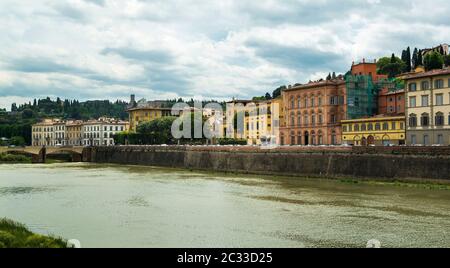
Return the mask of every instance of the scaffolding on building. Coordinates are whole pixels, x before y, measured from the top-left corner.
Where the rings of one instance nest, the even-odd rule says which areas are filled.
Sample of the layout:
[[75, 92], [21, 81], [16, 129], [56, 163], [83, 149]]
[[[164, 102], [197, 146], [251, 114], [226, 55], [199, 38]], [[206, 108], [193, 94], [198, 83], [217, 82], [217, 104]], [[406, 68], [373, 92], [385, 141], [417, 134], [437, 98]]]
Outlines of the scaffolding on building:
[[356, 119], [360, 118], [369, 117], [375, 115], [377, 111], [377, 102], [378, 91], [380, 90], [379, 85], [375, 86], [371, 76], [367, 75], [347, 75], [345, 78], [346, 82], [347, 98], [347, 119]]

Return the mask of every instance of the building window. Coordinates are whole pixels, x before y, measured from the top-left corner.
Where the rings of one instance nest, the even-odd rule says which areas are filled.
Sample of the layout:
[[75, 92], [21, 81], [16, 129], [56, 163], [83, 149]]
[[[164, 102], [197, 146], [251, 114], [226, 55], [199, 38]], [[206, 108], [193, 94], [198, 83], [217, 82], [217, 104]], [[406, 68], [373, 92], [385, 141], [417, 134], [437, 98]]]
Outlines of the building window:
[[356, 132], [360, 131], [360, 128], [358, 124], [355, 124], [354, 127], [354, 131]]
[[434, 105], [443, 105], [443, 94], [436, 94], [436, 104]]
[[444, 88], [444, 81], [441, 79], [437, 79], [439, 80], [435, 80], [435, 89], [440, 89]]
[[438, 134], [437, 137], [437, 143], [441, 145], [445, 144], [444, 143], [443, 136], [442, 134]]
[[410, 97], [409, 100], [409, 107], [413, 108], [416, 107], [416, 97], [414, 96], [412, 97]]
[[297, 102], [298, 108], [301, 108], [301, 98], [299, 97], [297, 97]]
[[297, 116], [297, 125], [300, 126], [301, 126], [301, 116], [300, 112]]
[[[291, 114], [291, 126], [294, 126], [295, 124], [295, 118], [294, 114]], [[252, 124], [253, 126], [253, 123]], [[252, 128], [253, 130], [253, 127]]]
[[336, 122], [336, 115], [331, 115], [331, 124], [335, 124]]
[[414, 114], [410, 114], [409, 117], [409, 127], [417, 127], [417, 116]]
[[427, 81], [423, 81], [421, 84], [421, 89], [424, 90], [428, 90], [429, 88], [429, 82]]
[[424, 145], [428, 145], [429, 143], [429, 137], [426, 133], [423, 137], [423, 143]]
[[343, 128], [343, 132], [347, 132], [347, 125], [344, 125]]
[[319, 124], [321, 125], [323, 122], [323, 115], [321, 114], [319, 114]]
[[422, 95], [421, 98], [421, 103], [422, 107], [425, 107], [429, 105], [428, 99], [428, 95]]
[[427, 113], [423, 113], [421, 117], [421, 126], [429, 126], [429, 115]]
[[314, 125], [315, 125], [316, 121], [316, 117], [315, 114], [312, 114], [311, 119], [311, 124]]
[[392, 122], [391, 124], [391, 128], [392, 130], [396, 130], [396, 122]]
[[305, 115], [304, 118], [304, 124], [307, 125], [309, 124], [309, 120], [308, 115]]
[[318, 99], [318, 105], [319, 107], [322, 106], [322, 99], [320, 96]]
[[308, 106], [308, 101], [306, 97], [304, 99], [304, 108], [307, 108]]
[[314, 98], [313, 96], [311, 99], [311, 107], [314, 107], [315, 103]]
[[410, 83], [409, 86], [409, 91], [411, 92], [416, 91], [417, 87], [416, 89], [417, 86], [416, 83]]
[[369, 123], [368, 125], [368, 129], [369, 131], [373, 131], [373, 124]]
[[387, 122], [383, 123], [383, 130], [388, 130], [389, 129], [388, 125], [389, 126]]
[[376, 131], [380, 131], [381, 129], [381, 127], [380, 123], [376, 123], [375, 125], [375, 129]]
[[404, 123], [402, 122], [400, 122], [400, 129], [403, 130], [404, 128]]
[[444, 114], [440, 112], [438, 112], [437, 114], [436, 112], [435, 121], [435, 125], [438, 126], [443, 126], [444, 124]]
[[415, 145], [416, 143], [417, 145], [416, 135], [411, 135], [411, 144]]
[[291, 109], [294, 109], [295, 107], [294, 99], [295, 98], [291, 97]]
[[366, 124], [362, 124], [361, 127], [361, 131], [366, 131], [367, 127], [366, 129]]

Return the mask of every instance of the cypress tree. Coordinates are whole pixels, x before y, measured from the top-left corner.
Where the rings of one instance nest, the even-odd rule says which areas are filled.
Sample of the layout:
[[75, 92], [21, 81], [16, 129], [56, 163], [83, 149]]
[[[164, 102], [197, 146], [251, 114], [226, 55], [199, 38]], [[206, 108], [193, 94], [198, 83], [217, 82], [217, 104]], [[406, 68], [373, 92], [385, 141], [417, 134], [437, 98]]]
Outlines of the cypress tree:
[[422, 52], [420, 49], [418, 52], [417, 62], [417, 66], [423, 66], [423, 59]]
[[419, 49], [415, 48], [412, 56], [412, 66], [414, 69], [417, 68], [418, 64], [419, 66], [418, 61], [418, 50]]
[[406, 70], [407, 72], [411, 72], [411, 51], [409, 46], [406, 51], [406, 62], [405, 60], [406, 66]]

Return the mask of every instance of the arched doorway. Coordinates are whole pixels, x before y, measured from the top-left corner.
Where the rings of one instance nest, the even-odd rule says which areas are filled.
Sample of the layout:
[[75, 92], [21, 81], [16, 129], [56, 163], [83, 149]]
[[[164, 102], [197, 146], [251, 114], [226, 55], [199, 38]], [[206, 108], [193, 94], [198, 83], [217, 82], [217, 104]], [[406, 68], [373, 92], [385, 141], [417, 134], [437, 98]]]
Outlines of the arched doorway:
[[304, 145], [309, 145], [309, 135], [308, 131], [305, 131], [304, 136]]
[[367, 146], [367, 140], [364, 136], [361, 140], [361, 145], [363, 146]]
[[388, 135], [384, 135], [382, 138], [382, 144], [385, 146], [389, 146], [390, 144], [390, 137]]
[[375, 144], [375, 140], [374, 136], [370, 135], [371, 136], [368, 136], [367, 140], [367, 144], [370, 145], [371, 145]]

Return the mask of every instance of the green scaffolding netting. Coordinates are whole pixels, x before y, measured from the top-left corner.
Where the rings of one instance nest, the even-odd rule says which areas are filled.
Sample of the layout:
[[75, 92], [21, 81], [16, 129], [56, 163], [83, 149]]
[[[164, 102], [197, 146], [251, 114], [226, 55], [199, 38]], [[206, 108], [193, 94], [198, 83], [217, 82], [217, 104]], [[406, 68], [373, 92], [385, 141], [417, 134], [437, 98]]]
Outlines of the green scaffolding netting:
[[383, 88], [387, 88], [390, 91], [395, 91], [403, 89], [401, 83], [394, 79], [382, 79], [376, 82], [373, 81], [371, 76], [367, 75], [347, 75], [345, 78], [346, 82], [347, 98], [347, 119], [355, 119], [374, 116], [378, 111], [378, 94]]
[[377, 112], [377, 100], [378, 92], [379, 88], [374, 86], [371, 76], [365, 75], [347, 75], [346, 78], [347, 102], [347, 119], [355, 119], [372, 116]]

